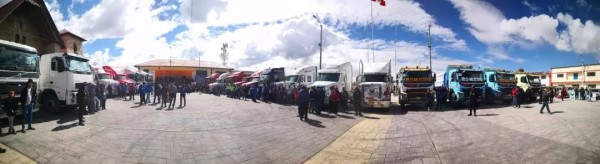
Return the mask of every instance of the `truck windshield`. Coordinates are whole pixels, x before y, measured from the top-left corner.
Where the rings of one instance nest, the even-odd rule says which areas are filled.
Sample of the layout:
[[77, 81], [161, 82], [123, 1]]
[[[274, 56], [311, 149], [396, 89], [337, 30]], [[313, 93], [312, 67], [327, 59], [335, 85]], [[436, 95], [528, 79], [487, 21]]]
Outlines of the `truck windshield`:
[[127, 79], [126, 75], [116, 75], [116, 79], [119, 80], [126, 80]]
[[367, 82], [385, 82], [386, 76], [385, 74], [366, 74], [368, 75], [364, 75], [364, 81]]
[[498, 82], [503, 83], [517, 82], [516, 81], [516, 79], [514, 74], [497, 74], [497, 76]]
[[100, 74], [99, 73], [98, 78], [102, 80], [103, 79], [112, 79], [110, 75], [108, 74]]
[[483, 82], [483, 73], [479, 71], [464, 71], [460, 77], [460, 81], [463, 82]]
[[89, 74], [92, 72], [91, 67], [88, 63], [86, 59], [79, 58], [75, 57], [66, 57], [67, 63], [67, 68], [70, 72], [82, 74]]
[[340, 73], [319, 73], [317, 79], [317, 81], [328, 81], [337, 82], [339, 79]]
[[30, 52], [18, 51], [14, 49], [10, 48], [5, 49], [0, 51], [0, 70], [2, 70], [0, 74], [1, 77], [22, 76], [24, 75], [23, 72], [37, 72], [37, 66], [39, 58], [36, 53]]
[[430, 71], [408, 71], [403, 74], [403, 81], [411, 83], [412, 82], [431, 82], [432, 80]]
[[296, 75], [292, 75], [294, 76], [287, 76], [286, 79], [287, 82], [298, 82], [298, 77], [300, 76]]
[[536, 76], [527, 76], [527, 79], [529, 83], [541, 83], [540, 78]]

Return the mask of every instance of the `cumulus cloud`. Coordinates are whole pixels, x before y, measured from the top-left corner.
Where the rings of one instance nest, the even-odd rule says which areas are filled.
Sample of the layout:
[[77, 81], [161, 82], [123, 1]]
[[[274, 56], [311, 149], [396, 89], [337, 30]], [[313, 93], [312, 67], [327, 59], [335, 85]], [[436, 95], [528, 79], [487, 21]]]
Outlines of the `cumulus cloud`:
[[595, 54], [600, 58], [600, 26], [589, 20], [584, 23], [579, 19], [575, 19], [568, 14], [559, 13], [557, 18], [561, 23], [566, 25], [567, 29], [560, 33], [560, 37], [555, 47], [560, 50], [569, 51], [573, 51], [580, 54]]

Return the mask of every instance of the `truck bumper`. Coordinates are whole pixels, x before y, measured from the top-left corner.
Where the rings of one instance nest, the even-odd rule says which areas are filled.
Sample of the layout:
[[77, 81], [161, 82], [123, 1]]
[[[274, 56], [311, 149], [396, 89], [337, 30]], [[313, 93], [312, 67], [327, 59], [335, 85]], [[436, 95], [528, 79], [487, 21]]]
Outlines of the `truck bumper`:
[[365, 108], [387, 108], [391, 107], [391, 101], [367, 101], [369, 102], [365, 102], [361, 103], [361, 106]]

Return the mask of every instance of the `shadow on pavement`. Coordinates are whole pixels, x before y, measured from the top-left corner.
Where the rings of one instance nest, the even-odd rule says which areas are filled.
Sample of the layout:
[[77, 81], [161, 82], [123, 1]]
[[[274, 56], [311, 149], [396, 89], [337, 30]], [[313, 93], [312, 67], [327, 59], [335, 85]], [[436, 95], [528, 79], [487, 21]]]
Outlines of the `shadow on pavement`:
[[320, 121], [311, 119], [306, 119], [305, 122], [310, 125], [316, 127], [320, 128], [324, 128], [327, 126], [322, 125]]
[[533, 108], [533, 106], [525, 105], [526, 106], [521, 106], [524, 108]]
[[377, 117], [364, 116], [364, 118], [369, 119], [381, 119]]
[[476, 115], [479, 116], [496, 116], [499, 114], [484, 114], [482, 115]]
[[59, 131], [68, 129], [74, 127], [78, 126], [78, 124], [76, 123], [71, 123], [73, 124], [65, 125], [60, 125], [52, 129], [51, 131]]
[[555, 111], [551, 112], [551, 114], [562, 113], [564, 113], [564, 111]]
[[131, 106], [130, 108], [138, 108], [142, 106], [137, 105], [135, 106]]
[[347, 119], [356, 119], [354, 117], [343, 115], [337, 115], [337, 117], [339, 117]]
[[335, 116], [327, 115], [329, 114], [325, 114], [321, 113], [323, 114], [315, 114], [316, 116], [324, 118], [335, 118]]

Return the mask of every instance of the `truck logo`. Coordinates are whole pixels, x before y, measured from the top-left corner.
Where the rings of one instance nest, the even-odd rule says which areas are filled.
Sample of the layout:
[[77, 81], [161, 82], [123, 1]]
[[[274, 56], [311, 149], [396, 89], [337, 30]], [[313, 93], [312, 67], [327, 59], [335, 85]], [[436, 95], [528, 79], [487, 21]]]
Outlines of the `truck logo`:
[[431, 81], [431, 78], [425, 77], [423, 78], [406, 78], [405, 80], [408, 82], [427, 82]]
[[479, 77], [461, 77], [461, 81], [468, 82], [474, 82], [483, 81], [483, 78]]

